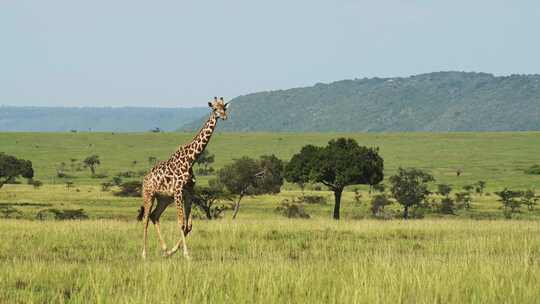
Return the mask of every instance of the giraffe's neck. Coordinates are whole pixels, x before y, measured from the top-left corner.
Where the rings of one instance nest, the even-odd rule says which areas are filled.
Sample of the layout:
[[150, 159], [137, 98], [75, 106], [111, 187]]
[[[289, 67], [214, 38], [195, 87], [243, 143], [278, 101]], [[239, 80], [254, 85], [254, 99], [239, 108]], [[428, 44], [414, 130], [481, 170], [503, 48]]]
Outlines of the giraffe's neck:
[[188, 150], [187, 156], [187, 160], [191, 163], [202, 153], [210, 140], [217, 125], [217, 116], [213, 111], [212, 113], [206, 122], [197, 134], [193, 139], [190, 144], [189, 144], [184, 148]]

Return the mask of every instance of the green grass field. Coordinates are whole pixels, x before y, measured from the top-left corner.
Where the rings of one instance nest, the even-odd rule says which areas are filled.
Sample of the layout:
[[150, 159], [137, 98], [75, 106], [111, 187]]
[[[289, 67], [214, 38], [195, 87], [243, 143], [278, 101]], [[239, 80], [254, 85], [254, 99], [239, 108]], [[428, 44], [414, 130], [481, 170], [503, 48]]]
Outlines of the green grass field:
[[[149, 168], [148, 157], [167, 158], [178, 146], [191, 138], [192, 134], [32, 133], [0, 133], [0, 151], [33, 161], [37, 179], [45, 183], [41, 189], [34, 189], [27, 184], [7, 185], [0, 189], [0, 205], [11, 205], [23, 213], [23, 219], [0, 219], [0, 303], [51, 303], [55, 302], [142, 303], [150, 302], [171, 303], [397, 303], [537, 303], [540, 296], [537, 286], [540, 280], [540, 211], [522, 211], [512, 220], [503, 220], [500, 204], [493, 193], [503, 188], [540, 190], [540, 176], [524, 174], [524, 170], [534, 164], [540, 164], [540, 132], [516, 132], [512, 133], [459, 133], [345, 134], [296, 134], [276, 133], [216, 134], [208, 148], [216, 157], [215, 167], [219, 168], [238, 157], [274, 154], [285, 160], [306, 144], [324, 145], [329, 139], [341, 136], [353, 137], [362, 145], [379, 147], [385, 162], [385, 176], [391, 176], [399, 166], [422, 168], [433, 174], [439, 183], [449, 183], [455, 188], [481, 180], [487, 181], [487, 195], [474, 197], [471, 210], [460, 210], [457, 215], [443, 216], [433, 213], [426, 214], [426, 219], [379, 221], [369, 219], [369, 193], [362, 187], [362, 204], [355, 204], [351, 186], [343, 197], [342, 220], [337, 222], [330, 219], [333, 202], [329, 191], [307, 191], [328, 198], [328, 204], [305, 206], [312, 218], [307, 220], [288, 220], [273, 211], [280, 201], [301, 194], [294, 185], [286, 184], [280, 195], [249, 197], [242, 204], [238, 220], [230, 221], [230, 214], [217, 221], [195, 220], [193, 233], [187, 238], [193, 260], [187, 261], [180, 255], [167, 259], [161, 258], [153, 227], [150, 227], [150, 257], [144, 263], [140, 257], [142, 237], [142, 225], [134, 220], [141, 198], [123, 198], [101, 191], [99, 184], [122, 171], [143, 171]], [[84, 208], [91, 219], [83, 221], [36, 221], [35, 214], [45, 208], [72, 209]], [[70, 171], [70, 158], [80, 159], [98, 153], [102, 163], [96, 171], [109, 176], [103, 179], [91, 178], [89, 170]], [[173, 211], [164, 214], [164, 230], [169, 246], [178, 236]], [[66, 189], [65, 179], [56, 178], [56, 167], [64, 161], [75, 187]], [[205, 184], [209, 177], [199, 177], [197, 182]], [[459, 178], [455, 173], [457, 168], [464, 170]], [[399, 213], [399, 205], [390, 207]]]

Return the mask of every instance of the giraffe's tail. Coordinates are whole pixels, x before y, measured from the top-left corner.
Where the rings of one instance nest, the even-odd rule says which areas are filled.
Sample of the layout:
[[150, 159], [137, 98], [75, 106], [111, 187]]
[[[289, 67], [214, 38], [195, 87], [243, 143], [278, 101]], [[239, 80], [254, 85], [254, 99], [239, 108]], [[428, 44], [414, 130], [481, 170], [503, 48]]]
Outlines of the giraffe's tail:
[[141, 206], [139, 210], [139, 212], [137, 218], [138, 221], [142, 221], [142, 220], [144, 216], [144, 206]]

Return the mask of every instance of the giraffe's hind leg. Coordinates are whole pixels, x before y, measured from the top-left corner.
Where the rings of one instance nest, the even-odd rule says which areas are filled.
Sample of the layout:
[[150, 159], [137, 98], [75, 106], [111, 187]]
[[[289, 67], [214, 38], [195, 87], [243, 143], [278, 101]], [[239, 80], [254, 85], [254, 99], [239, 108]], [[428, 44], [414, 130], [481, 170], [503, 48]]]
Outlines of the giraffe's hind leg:
[[143, 209], [144, 207], [143, 214], [143, 248], [142, 255], [143, 259], [146, 258], [147, 252], [147, 233], [149, 221], [149, 216], [154, 200], [154, 194], [151, 190], [144, 189], [143, 192], [144, 204]]
[[154, 224], [156, 228], [156, 230], [160, 244], [161, 249], [164, 255], [165, 255], [167, 250], [167, 246], [161, 234], [160, 227], [160, 220], [159, 222], [160, 217], [167, 207], [174, 201], [172, 197], [163, 196], [159, 195], [156, 195], [157, 205], [150, 215], [150, 218]]

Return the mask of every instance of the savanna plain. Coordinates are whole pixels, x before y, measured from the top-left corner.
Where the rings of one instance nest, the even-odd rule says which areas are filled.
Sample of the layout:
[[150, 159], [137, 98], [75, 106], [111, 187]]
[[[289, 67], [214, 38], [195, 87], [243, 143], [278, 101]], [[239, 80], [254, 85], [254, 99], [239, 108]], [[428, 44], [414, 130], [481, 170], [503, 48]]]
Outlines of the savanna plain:
[[[181, 254], [162, 259], [154, 231], [150, 226], [149, 257], [142, 261], [142, 224], [135, 220], [142, 199], [114, 196], [114, 190], [103, 191], [101, 183], [119, 172], [148, 170], [150, 158], [165, 159], [180, 145], [190, 140], [193, 135], [182, 133], [0, 133], [0, 151], [32, 161], [36, 178], [44, 184], [38, 189], [25, 183], [4, 185], [0, 190], [0, 205], [15, 208], [21, 213], [18, 219], [0, 219], [0, 303], [396, 303], [537, 303], [540, 298], [540, 211], [523, 208], [510, 219], [504, 218], [501, 204], [494, 193], [506, 187], [517, 190], [540, 189], [540, 175], [524, 173], [531, 165], [540, 164], [540, 132], [503, 132], [499, 133], [401, 133], [373, 134], [216, 133], [207, 149], [215, 156], [214, 168], [218, 169], [244, 155], [252, 157], [273, 154], [286, 161], [305, 144], [325, 145], [330, 139], [343, 136], [355, 138], [360, 145], [379, 148], [385, 167], [385, 177], [391, 176], [400, 167], [416, 167], [434, 175], [433, 192], [438, 183], [450, 184], [455, 190], [481, 180], [487, 183], [482, 195], [474, 193], [470, 207], [449, 215], [426, 211], [420, 219], [374, 219], [370, 217], [369, 202], [372, 195], [366, 186], [347, 187], [342, 200], [342, 220], [332, 220], [333, 196], [322, 185], [309, 185], [304, 194], [325, 196], [327, 203], [304, 206], [310, 219], [289, 219], [274, 211], [281, 201], [302, 195], [298, 186], [286, 183], [279, 194], [248, 197], [243, 202], [237, 219], [232, 220], [228, 211], [218, 220], [195, 219], [188, 243], [191, 259], [186, 261]], [[83, 220], [37, 220], [36, 215], [46, 208], [83, 209], [90, 218]], [[168, 244], [172, 244], [179, 236], [173, 208], [169, 207], [163, 218], [162, 228]], [[71, 170], [71, 164], [94, 154], [99, 155], [101, 163], [96, 169], [101, 178], [91, 177], [88, 169]], [[65, 166], [70, 186], [58, 174], [58, 166]], [[197, 184], [207, 184], [211, 176], [197, 176]], [[399, 214], [401, 207], [394, 203], [388, 208]]]

